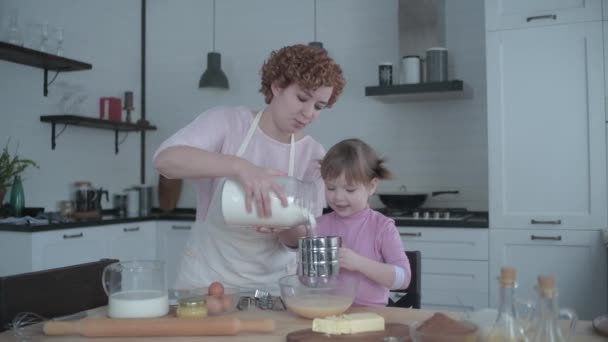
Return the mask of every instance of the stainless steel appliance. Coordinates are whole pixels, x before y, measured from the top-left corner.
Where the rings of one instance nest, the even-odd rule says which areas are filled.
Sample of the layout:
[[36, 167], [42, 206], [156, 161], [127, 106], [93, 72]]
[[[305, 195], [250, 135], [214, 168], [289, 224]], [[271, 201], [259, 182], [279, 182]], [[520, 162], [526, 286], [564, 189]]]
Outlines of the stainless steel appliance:
[[448, 221], [464, 221], [474, 216], [474, 213], [464, 208], [424, 208], [411, 209], [404, 209], [384, 208], [376, 209], [376, 210], [393, 219], [408, 220], [423, 220], [427, 221], [431, 220]]

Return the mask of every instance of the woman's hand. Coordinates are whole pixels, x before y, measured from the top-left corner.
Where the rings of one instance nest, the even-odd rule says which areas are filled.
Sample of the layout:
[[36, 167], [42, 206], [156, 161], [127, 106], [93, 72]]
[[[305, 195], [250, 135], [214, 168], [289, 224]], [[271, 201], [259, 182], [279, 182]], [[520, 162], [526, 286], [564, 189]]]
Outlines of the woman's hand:
[[339, 263], [340, 267], [348, 270], [355, 271], [359, 271], [359, 266], [360, 268], [362, 256], [350, 249], [345, 247], [340, 247], [338, 255]]
[[256, 227], [256, 231], [262, 233], [273, 233], [277, 234], [279, 240], [282, 244], [291, 248], [298, 248], [298, 240], [302, 237], [307, 236], [307, 227], [303, 225], [291, 227]]
[[261, 227], [255, 227], [256, 231], [262, 233], [279, 233], [287, 229], [290, 229], [287, 227], [263, 227], [259, 226]]
[[271, 207], [270, 191], [275, 193], [285, 208], [289, 204], [282, 189], [277, 183], [273, 181], [272, 176], [282, 176], [286, 173], [279, 170], [259, 167], [243, 159], [237, 169], [237, 179], [243, 187], [245, 194], [245, 202], [247, 211], [251, 213], [252, 207], [252, 202], [255, 202], [258, 217], [268, 217], [272, 216]]

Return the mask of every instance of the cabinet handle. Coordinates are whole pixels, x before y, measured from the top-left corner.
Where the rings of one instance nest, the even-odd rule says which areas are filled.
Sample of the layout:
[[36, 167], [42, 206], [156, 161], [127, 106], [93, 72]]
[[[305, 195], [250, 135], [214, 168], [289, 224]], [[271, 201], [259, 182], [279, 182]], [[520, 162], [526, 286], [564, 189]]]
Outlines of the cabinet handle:
[[531, 235], [531, 240], [545, 240], [560, 241], [562, 240], [562, 236], [561, 235], [555, 236], [543, 236]]
[[563, 222], [560, 220], [541, 220], [531, 219], [530, 223], [533, 224], [548, 224], [555, 225], [559, 225]]
[[131, 228], [123, 228], [123, 231], [126, 232], [133, 232], [138, 231], [141, 229], [138, 227], [135, 227]]
[[191, 226], [184, 226], [172, 225], [172, 229], [177, 230], [191, 230]]
[[74, 234], [70, 234], [72, 235], [66, 234], [64, 234], [63, 237], [64, 239], [79, 238], [83, 237], [83, 233], [81, 232], [82, 233]]
[[557, 19], [557, 15], [553, 14], [549, 14], [545, 15], [541, 15], [528, 17], [526, 18], [526, 22], [529, 22], [535, 20], [550, 19], [555, 20]]
[[411, 233], [403, 232], [405, 233], [400, 233], [401, 236], [418, 237], [421, 237], [421, 232]]

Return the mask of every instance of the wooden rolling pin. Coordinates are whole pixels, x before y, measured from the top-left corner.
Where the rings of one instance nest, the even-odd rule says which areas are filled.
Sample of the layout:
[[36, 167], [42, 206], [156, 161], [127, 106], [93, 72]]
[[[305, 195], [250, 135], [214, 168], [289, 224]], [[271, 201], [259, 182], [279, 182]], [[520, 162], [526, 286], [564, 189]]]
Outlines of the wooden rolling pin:
[[88, 337], [120, 337], [185, 336], [210, 336], [235, 335], [241, 332], [255, 332], [259, 333], [272, 332], [275, 327], [275, 321], [270, 319], [260, 320], [243, 320], [233, 317], [209, 317], [201, 319], [159, 318], [145, 319], [111, 319], [107, 318], [97, 319], [85, 319], [77, 321], [49, 321], [44, 323], [43, 330], [46, 335], [80, 335]]

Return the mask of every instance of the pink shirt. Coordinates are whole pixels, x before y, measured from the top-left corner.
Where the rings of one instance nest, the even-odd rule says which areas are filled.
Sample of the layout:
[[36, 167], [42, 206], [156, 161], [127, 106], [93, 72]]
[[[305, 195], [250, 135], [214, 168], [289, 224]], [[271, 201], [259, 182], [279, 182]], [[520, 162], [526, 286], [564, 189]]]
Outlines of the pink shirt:
[[[192, 122], [164, 141], [155, 153], [154, 160], [159, 152], [171, 146], [187, 146], [199, 148], [208, 151], [231, 155], [235, 155], [254, 119], [254, 113], [246, 107], [216, 107], [203, 112]], [[306, 181], [314, 181], [317, 188], [319, 201], [316, 214], [320, 214], [325, 204], [324, 185], [320, 175], [319, 161], [323, 158], [325, 151], [322, 145], [307, 135], [295, 142], [295, 154], [294, 177]], [[258, 126], [242, 157], [248, 160], [257, 166], [278, 169], [287, 172], [289, 165], [290, 144], [277, 141], [264, 133]], [[197, 211], [197, 221], [205, 220], [212, 195], [217, 186], [219, 178], [204, 178], [198, 180]]]
[[[317, 236], [340, 236], [342, 240], [342, 246], [351, 249], [356, 253], [375, 261], [398, 266], [405, 270], [405, 289], [411, 278], [411, 272], [409, 262], [405, 254], [401, 239], [393, 220], [369, 208], [347, 217], [342, 217], [334, 212], [321, 216], [317, 221]], [[359, 282], [357, 293], [354, 303], [359, 305], [370, 306], [386, 306], [388, 302], [389, 289], [358, 272], [340, 269], [340, 275], [348, 278], [352, 281]]]

